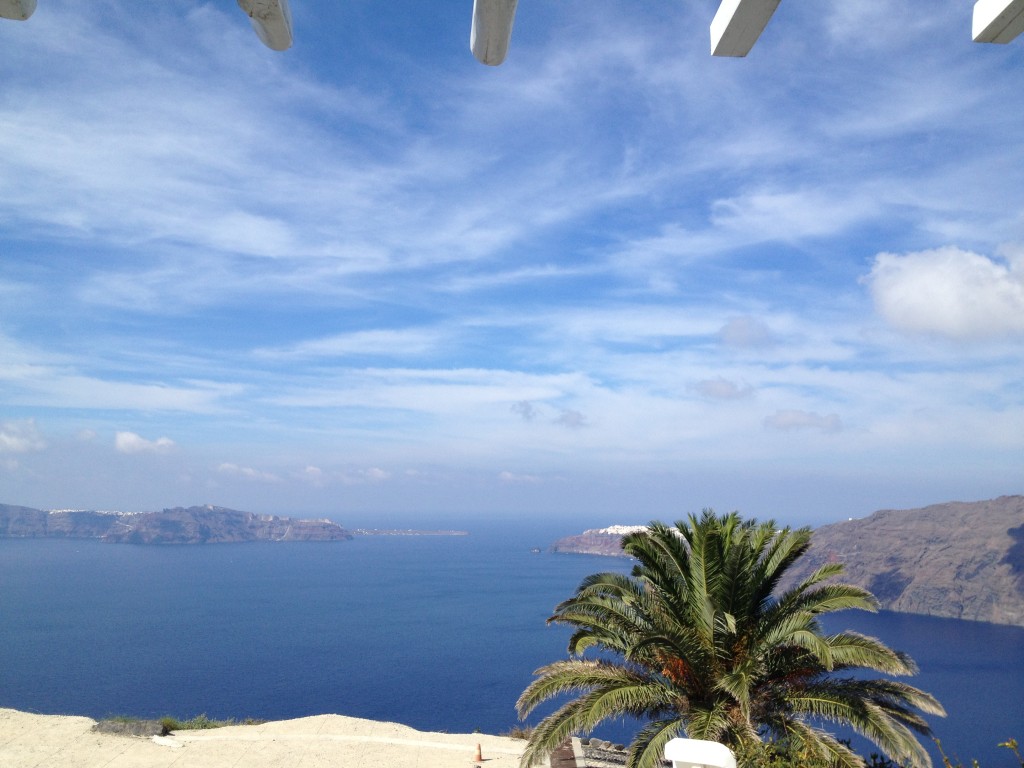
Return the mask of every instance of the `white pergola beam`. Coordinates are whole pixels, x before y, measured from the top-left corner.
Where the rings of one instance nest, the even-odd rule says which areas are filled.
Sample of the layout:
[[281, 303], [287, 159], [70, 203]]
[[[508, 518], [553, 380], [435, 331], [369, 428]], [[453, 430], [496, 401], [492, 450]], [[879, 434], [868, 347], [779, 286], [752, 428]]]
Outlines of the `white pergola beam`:
[[268, 47], [277, 51], [284, 51], [291, 47], [293, 42], [292, 23], [288, 0], [237, 0], [239, 7], [249, 16], [254, 30], [261, 41]]
[[27, 20], [34, 12], [36, 8], [36, 0], [0, 0], [0, 17], [15, 20]]
[[975, 42], [1008, 43], [1024, 31], [1024, 0], [978, 0], [974, 6], [972, 29], [972, 37]]
[[470, 44], [471, 51], [476, 59], [484, 64], [492, 66], [500, 65], [506, 57], [509, 49], [515, 13], [518, 0], [474, 0]]
[[723, 0], [711, 24], [711, 53], [715, 56], [743, 57], [747, 55], [760, 36], [779, 4], [779, 0]]

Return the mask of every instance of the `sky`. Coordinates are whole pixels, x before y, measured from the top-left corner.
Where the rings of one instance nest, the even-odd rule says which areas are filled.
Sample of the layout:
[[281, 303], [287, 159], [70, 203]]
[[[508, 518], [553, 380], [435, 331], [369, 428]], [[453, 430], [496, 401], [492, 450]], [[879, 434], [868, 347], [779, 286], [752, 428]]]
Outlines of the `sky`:
[[783, 2], [748, 58], [724, 59], [708, 55], [715, 0], [525, 0], [519, 5], [509, 57], [501, 67], [481, 66], [469, 53], [470, 0], [291, 0], [295, 45], [282, 54], [263, 47], [234, 1], [42, 0], [30, 21], [0, 21], [0, 502], [38, 507], [147, 510], [206, 503], [264, 513], [327, 516], [340, 521], [439, 520], [449, 515], [564, 521], [568, 529], [682, 517], [706, 507], [794, 524], [820, 524], [872, 511], [1024, 493], [1024, 38], [1005, 46], [972, 43], [970, 0], [847, 0], [825, 3]]

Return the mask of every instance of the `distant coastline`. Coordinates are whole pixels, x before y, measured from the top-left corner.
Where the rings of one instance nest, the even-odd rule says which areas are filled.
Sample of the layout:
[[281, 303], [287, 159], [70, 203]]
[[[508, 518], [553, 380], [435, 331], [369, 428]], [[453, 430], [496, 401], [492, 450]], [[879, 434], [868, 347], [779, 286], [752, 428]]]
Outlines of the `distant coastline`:
[[258, 541], [347, 541], [356, 536], [469, 536], [466, 530], [432, 529], [360, 528], [349, 530], [328, 519], [310, 519], [258, 514], [211, 505], [167, 508], [151, 512], [135, 512], [111, 510], [64, 509], [44, 510], [0, 503], [0, 538], [41, 538], [92, 539], [112, 543], [185, 545]]
[[352, 539], [352, 534], [336, 523], [327, 519], [303, 519], [273, 515], [261, 515], [211, 505], [167, 508], [157, 512], [134, 512], [69, 509], [43, 510], [0, 503], [0, 538], [41, 538], [90, 539], [105, 542], [150, 545], [187, 545], [265, 541], [344, 541]]

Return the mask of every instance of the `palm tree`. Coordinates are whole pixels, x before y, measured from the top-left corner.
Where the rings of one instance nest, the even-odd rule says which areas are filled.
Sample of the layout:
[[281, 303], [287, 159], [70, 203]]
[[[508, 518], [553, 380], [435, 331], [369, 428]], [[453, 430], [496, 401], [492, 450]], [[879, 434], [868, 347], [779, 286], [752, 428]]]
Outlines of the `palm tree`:
[[[536, 725], [522, 759], [522, 768], [536, 764], [572, 734], [588, 733], [603, 721], [628, 715], [647, 720], [629, 748], [626, 768], [653, 768], [659, 765], [667, 742], [677, 736], [718, 741], [743, 754], [756, 754], [765, 742], [784, 747], [808, 764], [863, 768], [864, 760], [820, 726], [824, 721], [850, 726], [899, 762], [911, 768], [931, 766], [930, 758], [913, 733], [931, 734], [921, 713], [946, 714], [933, 696], [900, 682], [837, 674], [863, 668], [888, 675], [911, 675], [917, 670], [911, 658], [876, 639], [851, 632], [824, 634], [817, 617], [844, 609], [878, 610], [874, 596], [859, 587], [832, 581], [842, 570], [842, 564], [826, 564], [792, 589], [778, 593], [779, 580], [810, 546], [811, 528], [792, 529], [707, 511], [671, 526], [656, 522], [623, 538], [623, 550], [638, 561], [631, 574], [599, 573], [584, 579], [574, 596], [557, 606], [549, 621], [574, 627], [568, 648], [571, 658], [542, 667], [516, 704], [522, 719], [546, 700], [577, 694]], [[588, 648], [598, 652], [597, 658], [583, 658]]]

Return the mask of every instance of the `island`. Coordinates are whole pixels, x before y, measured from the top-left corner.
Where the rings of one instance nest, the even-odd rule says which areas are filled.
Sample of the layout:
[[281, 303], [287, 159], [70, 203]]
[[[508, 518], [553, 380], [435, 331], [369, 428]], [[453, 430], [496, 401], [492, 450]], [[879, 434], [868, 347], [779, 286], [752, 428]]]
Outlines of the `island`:
[[327, 519], [301, 519], [284, 516], [255, 514], [212, 505], [167, 508], [160, 511], [134, 512], [69, 509], [41, 510], [27, 507], [0, 504], [0, 538], [46, 538], [91, 539], [109, 543], [152, 544], [195, 544], [297, 541], [343, 541], [353, 539], [352, 534], [336, 523]]
[[615, 525], [604, 528], [586, 530], [582, 533], [561, 538], [550, 547], [550, 551], [558, 553], [578, 554], [608, 556], [625, 556], [621, 544], [623, 536], [646, 527], [642, 525]]
[[[826, 562], [840, 562], [846, 565], [842, 580], [868, 589], [878, 598], [881, 608], [892, 611], [1011, 625], [1024, 626], [1024, 496], [1018, 495], [974, 502], [948, 502], [910, 510], [880, 510], [862, 518], [854, 518], [816, 528], [810, 549], [790, 571], [780, 588], [791, 587]], [[558, 539], [550, 548], [552, 552], [625, 557], [620, 545], [623, 535], [642, 526], [612, 526]]]

